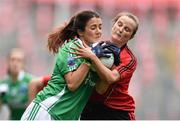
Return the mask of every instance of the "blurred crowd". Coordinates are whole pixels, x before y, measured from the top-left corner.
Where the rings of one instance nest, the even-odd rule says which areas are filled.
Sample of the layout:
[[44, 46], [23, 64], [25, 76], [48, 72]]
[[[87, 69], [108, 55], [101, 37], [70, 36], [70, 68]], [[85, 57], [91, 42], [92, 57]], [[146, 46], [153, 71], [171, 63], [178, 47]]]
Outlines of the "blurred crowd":
[[0, 21], [0, 41], [4, 44], [0, 44], [0, 120], [7, 119], [19, 119], [28, 103], [28, 83], [37, 76], [47, 75], [52, 72], [52, 67], [54, 60], [54, 56], [49, 53], [46, 48], [47, 41], [47, 33], [51, 31], [54, 27], [59, 25], [66, 21], [77, 11], [85, 9], [93, 9], [101, 14], [103, 21], [103, 39], [109, 39], [111, 23], [109, 20], [120, 11], [130, 11], [139, 17], [140, 21], [140, 27], [137, 35], [131, 43], [131, 45], [138, 58], [138, 67], [134, 75], [133, 80], [130, 86], [132, 95], [135, 97], [136, 105], [136, 116], [138, 120], [151, 120], [156, 119], [161, 120], [180, 119], [180, 106], [179, 102], [180, 98], [180, 51], [179, 47], [180, 41], [180, 35], [178, 34], [180, 31], [180, 0], [0, 0], [0, 16], [2, 17]]

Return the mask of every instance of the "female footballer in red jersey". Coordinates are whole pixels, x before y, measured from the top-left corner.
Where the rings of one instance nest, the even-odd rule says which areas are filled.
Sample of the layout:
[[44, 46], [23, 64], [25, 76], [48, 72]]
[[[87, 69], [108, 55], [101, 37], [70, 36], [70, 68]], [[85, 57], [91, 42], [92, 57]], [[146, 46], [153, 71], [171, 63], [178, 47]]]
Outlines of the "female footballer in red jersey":
[[[134, 115], [135, 107], [135, 103], [133, 97], [128, 93], [128, 89], [130, 82], [132, 76], [135, 70], [137, 65], [137, 61], [136, 58], [132, 52], [128, 47], [127, 43], [133, 38], [136, 33], [138, 29], [139, 21], [137, 17], [130, 13], [126, 12], [120, 12], [114, 19], [114, 21], [111, 32], [111, 38], [110, 42], [116, 45], [120, 48], [121, 52], [119, 54], [120, 63], [119, 64], [115, 64], [113, 68], [111, 70], [105, 67], [95, 55], [94, 57], [90, 49], [86, 46], [86, 48], [80, 48], [76, 50], [78, 51], [76, 54], [82, 57], [84, 57], [90, 59], [94, 65], [98, 74], [99, 75], [100, 75], [102, 81], [101, 81], [96, 85], [96, 89], [90, 99], [83, 112], [81, 116], [81, 119], [92, 120], [92, 119], [101, 120], [135, 120], [135, 113]], [[115, 60], [118, 59], [117, 57]]]

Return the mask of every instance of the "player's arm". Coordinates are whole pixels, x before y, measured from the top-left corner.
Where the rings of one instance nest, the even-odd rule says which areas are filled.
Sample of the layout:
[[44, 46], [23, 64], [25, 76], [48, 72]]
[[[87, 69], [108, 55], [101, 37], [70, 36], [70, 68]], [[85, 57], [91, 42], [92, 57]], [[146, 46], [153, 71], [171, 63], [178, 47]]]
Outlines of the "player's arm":
[[[103, 65], [103, 64], [100, 63], [101, 61], [95, 57], [93, 57], [92, 60], [94, 64], [98, 74], [99, 74], [102, 80], [102, 81], [99, 82], [102, 84], [99, 84], [104, 86], [102, 87], [107, 87], [107, 85], [113, 83], [117, 81], [119, 81], [120, 76], [119, 72], [115, 69], [111, 69], [111, 70]], [[121, 50], [117, 45], [116, 45], [112, 43], [107, 41], [108, 42], [105, 42], [104, 46], [100, 46], [105, 48], [108, 49], [112, 54], [113, 52], [114, 58], [114, 65], [118, 66], [120, 63], [120, 56], [119, 58]]]
[[107, 81], [98, 80], [96, 84], [95, 89], [97, 93], [103, 95], [106, 91], [110, 85]]
[[118, 71], [114, 69], [112, 70], [109, 69], [101, 63], [100, 59], [96, 56], [92, 56], [91, 60], [96, 70], [96, 71], [100, 77], [101, 79], [102, 80], [108, 82], [109, 84], [113, 83], [117, 81], [119, 81], [120, 76]]
[[82, 63], [78, 68], [78, 69], [72, 72], [68, 72], [68, 73], [64, 75], [66, 76], [64, 76], [68, 87], [70, 91], [75, 91], [81, 84], [85, 78], [89, 70], [89, 64], [87, 63]]
[[39, 78], [33, 79], [33, 80], [29, 82], [28, 89], [28, 104], [34, 99], [36, 95], [44, 86], [44, 85], [43, 81], [40, 81], [44, 78], [41, 77]]
[[[91, 48], [83, 42], [83, 46], [84, 44], [83, 48], [82, 46], [78, 46], [78, 48], [72, 48], [76, 50], [77, 51], [72, 53], [75, 54], [76, 54], [80, 57], [81, 57], [85, 58], [90, 59], [96, 70], [96, 72], [97, 72], [101, 79], [102, 80], [108, 82], [110, 84], [115, 82], [119, 80], [118, 79], [120, 76], [117, 70], [112, 70], [112, 71], [103, 65], [95, 52], [92, 52]], [[102, 54], [101, 52], [103, 51], [100, 51], [104, 48], [100, 49], [99, 48], [98, 46], [98, 51], [96, 51], [100, 53], [97, 55], [101, 55], [99, 57], [102, 55], [103, 57], [105, 53], [108, 53], [106, 52]]]

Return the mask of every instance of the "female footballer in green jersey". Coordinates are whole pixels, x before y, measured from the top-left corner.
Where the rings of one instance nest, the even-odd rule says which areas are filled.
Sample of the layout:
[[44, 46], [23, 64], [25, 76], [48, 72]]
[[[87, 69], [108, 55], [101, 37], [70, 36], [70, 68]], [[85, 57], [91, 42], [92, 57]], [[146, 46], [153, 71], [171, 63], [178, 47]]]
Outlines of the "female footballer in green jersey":
[[97, 57], [92, 54], [91, 50], [88, 46], [84, 45], [86, 47], [81, 47], [74, 49], [78, 51], [74, 52], [79, 56], [86, 58], [92, 61], [92, 63], [96, 69], [96, 71], [101, 79], [101, 80], [97, 82], [96, 86], [96, 90], [93, 96], [86, 106], [81, 116], [82, 121], [83, 120], [135, 120], [135, 113], [134, 115], [135, 107], [135, 103], [133, 98], [129, 93], [128, 88], [133, 74], [136, 68], [137, 64], [137, 60], [135, 56], [128, 46], [128, 42], [133, 38], [136, 33], [138, 29], [139, 23], [139, 21], [137, 17], [131, 13], [127, 12], [120, 12], [114, 19], [113, 21], [113, 25], [111, 31], [111, 37], [110, 42], [106, 42], [106, 43], [110, 43], [107, 48], [108, 49], [112, 50], [115, 59], [113, 68], [111, 70], [105, 67]]
[[92, 11], [82, 11], [72, 17], [68, 24], [63, 27], [64, 28], [59, 28], [54, 32], [49, 35], [48, 42], [48, 47], [50, 51], [57, 55], [56, 62], [54, 68], [53, 74], [51, 75], [51, 79], [46, 87], [42, 91], [38, 93], [36, 97], [27, 108], [22, 117], [21, 120], [78, 120], [81, 113], [93, 89], [98, 78], [97, 74], [89, 69], [90, 63], [86, 60], [82, 58], [76, 58], [77, 55], [70, 53], [76, 51], [71, 48], [75, 48], [80, 45], [82, 45], [82, 41], [88, 45], [96, 42], [100, 39], [102, 32], [101, 28], [102, 24], [102, 21], [98, 14]]
[[[10, 109], [10, 120], [19, 120], [21, 117], [27, 106], [28, 100], [28, 86], [29, 82], [35, 77], [33, 75], [29, 73], [24, 70], [25, 62], [25, 54], [23, 50], [19, 48], [13, 48], [8, 55], [7, 62], [7, 75], [1, 80], [0, 81], [0, 88], [3, 92], [3, 93], [0, 98], [3, 104], [7, 104]], [[2, 119], [2, 117], [0, 117], [1, 121]], [[3, 119], [5, 117], [4, 115]]]

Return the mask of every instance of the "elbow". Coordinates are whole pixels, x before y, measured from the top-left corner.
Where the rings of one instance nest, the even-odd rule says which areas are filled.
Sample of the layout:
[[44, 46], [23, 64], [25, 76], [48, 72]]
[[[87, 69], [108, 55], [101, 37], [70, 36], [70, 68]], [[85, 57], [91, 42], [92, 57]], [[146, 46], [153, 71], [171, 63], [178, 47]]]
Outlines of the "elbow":
[[112, 84], [117, 81], [117, 78], [113, 76], [111, 77], [107, 77], [106, 82], [107, 80], [108, 84]]
[[68, 89], [72, 92], [76, 91], [77, 87], [78, 89], [78, 84], [76, 80], [70, 79], [68, 80], [66, 80], [66, 82]]
[[113, 80], [107, 80], [108, 84], [112, 84], [116, 81]]
[[72, 92], [76, 91], [77, 88], [76, 85], [72, 84], [67, 84], [69, 90]]
[[112, 84], [120, 80], [120, 76], [119, 72], [115, 71], [113, 71], [113, 72], [106, 76], [106, 81], [109, 83], [107, 84]]

